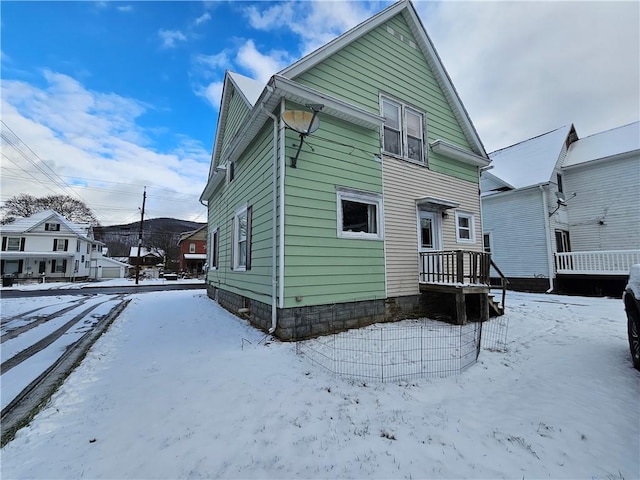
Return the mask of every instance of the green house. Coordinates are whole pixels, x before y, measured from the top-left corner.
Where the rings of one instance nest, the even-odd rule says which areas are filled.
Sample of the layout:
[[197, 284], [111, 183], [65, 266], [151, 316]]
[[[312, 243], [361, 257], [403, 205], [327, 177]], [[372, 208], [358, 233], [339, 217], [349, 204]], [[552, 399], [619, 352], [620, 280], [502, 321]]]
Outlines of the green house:
[[209, 178], [200, 200], [208, 205], [208, 295], [230, 311], [246, 316], [251, 322], [285, 340], [304, 338], [332, 331], [416, 315], [446, 300], [442, 296], [450, 294], [464, 303], [450, 307], [452, 318], [466, 322], [464, 295], [480, 295], [480, 316], [485, 320], [488, 271], [488, 257], [483, 254], [479, 189], [479, 170], [489, 164], [488, 156], [411, 2], [401, 0], [271, 77], [266, 85], [232, 72], [226, 72]]

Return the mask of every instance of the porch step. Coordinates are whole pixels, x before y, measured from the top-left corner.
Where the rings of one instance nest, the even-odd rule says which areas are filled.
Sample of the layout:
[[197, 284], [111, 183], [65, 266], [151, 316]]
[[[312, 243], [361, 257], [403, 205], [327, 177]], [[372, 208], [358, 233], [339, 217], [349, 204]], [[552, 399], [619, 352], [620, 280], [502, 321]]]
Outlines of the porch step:
[[488, 294], [488, 301], [490, 312], [490, 317], [499, 316], [505, 315], [504, 314], [504, 310], [501, 304], [495, 300], [495, 295], [491, 294]]

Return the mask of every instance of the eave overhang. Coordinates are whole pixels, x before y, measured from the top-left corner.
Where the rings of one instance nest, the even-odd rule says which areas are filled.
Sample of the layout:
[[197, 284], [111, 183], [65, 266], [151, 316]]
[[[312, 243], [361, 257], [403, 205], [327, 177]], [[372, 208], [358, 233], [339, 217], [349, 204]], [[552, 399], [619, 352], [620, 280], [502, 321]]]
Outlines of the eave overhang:
[[479, 167], [486, 167], [491, 163], [490, 159], [472, 153], [456, 145], [447, 142], [439, 139], [430, 143], [431, 150], [435, 153], [440, 154], [446, 157]]

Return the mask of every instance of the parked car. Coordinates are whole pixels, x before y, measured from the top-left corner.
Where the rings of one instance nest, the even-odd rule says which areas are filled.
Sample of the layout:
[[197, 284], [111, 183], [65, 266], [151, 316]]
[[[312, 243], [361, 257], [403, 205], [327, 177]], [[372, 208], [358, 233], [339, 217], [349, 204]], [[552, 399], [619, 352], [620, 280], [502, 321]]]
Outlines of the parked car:
[[623, 300], [627, 317], [627, 326], [630, 349], [633, 364], [636, 369], [640, 370], [640, 278], [640, 264], [636, 264], [631, 267], [628, 283], [623, 294]]

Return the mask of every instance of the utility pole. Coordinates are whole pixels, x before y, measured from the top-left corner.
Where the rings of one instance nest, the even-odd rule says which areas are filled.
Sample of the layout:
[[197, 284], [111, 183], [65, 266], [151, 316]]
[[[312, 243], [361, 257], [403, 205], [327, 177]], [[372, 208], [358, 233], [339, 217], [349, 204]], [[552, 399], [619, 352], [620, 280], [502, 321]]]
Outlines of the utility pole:
[[144, 215], [146, 196], [146, 185], [143, 192], [143, 199], [141, 213], [141, 217], [139, 229], [139, 234], [137, 255], [136, 270], [135, 284], [138, 285], [139, 283], [140, 260], [141, 249], [143, 238], [143, 227]]

